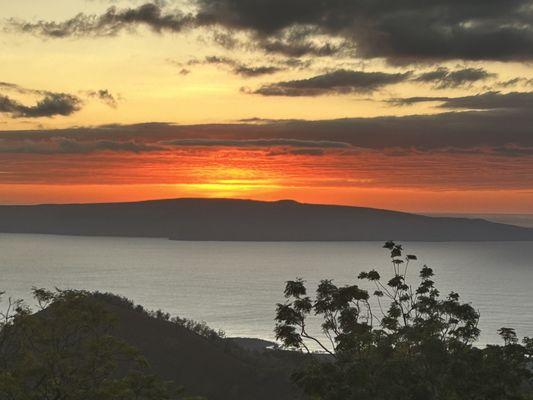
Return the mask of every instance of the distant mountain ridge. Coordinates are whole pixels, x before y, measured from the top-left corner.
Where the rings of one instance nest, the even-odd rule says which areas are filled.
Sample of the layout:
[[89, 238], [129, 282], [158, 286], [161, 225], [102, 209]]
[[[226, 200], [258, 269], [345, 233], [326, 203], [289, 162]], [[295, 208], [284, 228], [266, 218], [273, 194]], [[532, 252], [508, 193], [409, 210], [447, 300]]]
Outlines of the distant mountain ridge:
[[273, 202], [227, 199], [195, 199], [191, 198], [124, 203], [46, 205], [24, 206], [0, 206], [0, 233], [28, 233], [99, 236], [156, 237], [178, 240], [205, 241], [382, 241], [391, 239], [406, 241], [533, 241], [533, 229], [491, 222], [479, 219], [440, 217], [431, 217], [394, 211], [358, 207], [308, 204], [287, 200]]

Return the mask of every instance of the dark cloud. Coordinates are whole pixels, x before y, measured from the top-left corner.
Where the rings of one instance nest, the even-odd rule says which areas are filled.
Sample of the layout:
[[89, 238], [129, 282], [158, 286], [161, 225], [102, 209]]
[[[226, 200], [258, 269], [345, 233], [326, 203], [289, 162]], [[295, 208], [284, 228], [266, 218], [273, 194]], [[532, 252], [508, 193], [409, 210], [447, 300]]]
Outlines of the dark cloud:
[[[233, 73], [245, 77], [255, 77], [273, 74], [289, 69], [305, 69], [312, 65], [312, 60], [303, 60], [299, 58], [273, 59], [267, 60], [267, 63], [263, 62], [263, 64], [246, 64], [234, 58], [219, 56], [207, 56], [202, 59], [192, 59], [184, 63], [182, 63], [171, 59], [168, 61], [180, 67], [186, 66], [203, 65], [214, 65], [226, 67]], [[186, 67], [182, 71], [190, 72]]]
[[295, 57], [293, 58], [287, 58], [281, 61], [281, 65], [282, 64], [287, 67], [292, 68], [305, 69], [309, 67], [313, 64], [313, 60], [311, 59], [303, 59]]
[[278, 67], [274, 66], [252, 66], [240, 65], [232, 69], [236, 74], [247, 77], [253, 77], [265, 75], [269, 74], [273, 74], [282, 70]]
[[21, 94], [38, 95], [44, 96], [50, 93], [49, 91], [34, 89], [24, 87], [17, 84], [6, 82], [0, 82], [0, 90], [2, 90]]
[[467, 68], [451, 71], [447, 68], [441, 67], [438, 69], [418, 75], [414, 80], [418, 82], [431, 83], [438, 89], [454, 88], [471, 85], [473, 83], [486, 80], [497, 75], [488, 72], [482, 68]]
[[444, 97], [430, 96], [415, 96], [417, 97], [398, 98], [394, 98], [387, 100], [387, 104], [388, 103], [395, 106], [408, 106], [413, 105], [418, 103], [433, 102], [444, 102], [450, 99], [450, 97], [442, 96]]
[[102, 15], [88, 15], [81, 13], [70, 19], [61, 22], [41, 21], [33, 23], [10, 19], [11, 27], [21, 32], [30, 33], [46, 37], [54, 38], [100, 36], [113, 36], [125, 29], [130, 29], [140, 25], [144, 25], [159, 33], [165, 31], [178, 32], [193, 23], [193, 17], [175, 10], [166, 12], [163, 5], [156, 2], [144, 4], [136, 8], [119, 9], [115, 6], [111, 7]]
[[271, 156], [278, 156], [293, 155], [316, 156], [323, 156], [326, 154], [325, 150], [321, 149], [296, 149], [292, 150], [275, 150], [271, 151], [266, 155]]
[[426, 155], [430, 154], [435, 155], [455, 155], [478, 156], [511, 157], [512, 158], [533, 157], [533, 147], [521, 147], [511, 143], [500, 146], [487, 146], [461, 147], [456, 147], [428, 148], [421, 147], [417, 148], [399, 148], [385, 149], [384, 152], [387, 156], [398, 157], [409, 157], [415, 155]]
[[412, 148], [435, 149], [451, 147], [470, 148], [486, 146], [495, 147], [513, 143], [521, 147], [533, 147], [533, 135], [531, 135], [531, 127], [533, 123], [533, 116], [529, 109], [520, 108], [515, 110], [496, 110], [480, 112], [473, 111], [444, 113], [435, 115], [413, 115], [398, 117], [361, 118], [326, 121], [292, 121], [256, 126], [256, 129], [262, 128], [263, 132], [286, 137], [302, 138], [318, 140], [328, 139], [348, 143], [355, 147], [375, 149], [396, 148]]
[[95, 98], [100, 100], [109, 106], [113, 108], [117, 108], [118, 102], [116, 98], [109, 90], [105, 89], [101, 89], [101, 90], [87, 92], [87, 95], [92, 98]]
[[343, 148], [352, 147], [347, 143], [324, 140], [320, 140], [316, 141], [312, 140], [302, 140], [281, 138], [263, 139], [239, 139], [235, 140], [227, 139], [201, 139], [179, 139], [161, 142], [162, 144], [167, 145], [189, 147], [245, 147], [249, 148], [268, 147], [291, 147], [314, 148]]
[[317, 121], [289, 120], [276, 121], [255, 119], [248, 123], [189, 125], [178, 125], [163, 123], [149, 123], [133, 125], [112, 125], [90, 128], [78, 128], [50, 131], [41, 130], [27, 131], [0, 131], [0, 139], [10, 140], [21, 139], [50, 139], [56, 137], [90, 140], [134, 141], [161, 146], [190, 147], [208, 146], [273, 147], [289, 147], [334, 149], [336, 145], [340, 151], [357, 148], [381, 151], [385, 149], [424, 149], [428, 151], [451, 148], [470, 149], [489, 147], [493, 148], [513, 145], [523, 149], [533, 147], [533, 136], [530, 131], [533, 124], [533, 114], [531, 108], [519, 107], [517, 108], [501, 108], [478, 111], [447, 112], [433, 115], [412, 115], [392, 117], [357, 118]]
[[216, 29], [213, 33], [213, 41], [224, 48], [232, 50], [236, 48], [241, 45], [241, 42], [237, 39], [233, 33], [228, 32], [224, 32], [216, 31]]
[[[271, 139], [178, 139], [167, 141], [146, 142], [137, 140], [103, 139], [95, 139], [87, 138], [83, 135], [65, 136], [53, 136], [48, 138], [30, 137], [20, 133], [17, 137], [3, 138], [0, 131], [0, 154], [87, 154], [103, 152], [129, 153], [163, 152], [194, 147], [229, 147], [245, 149], [264, 148], [269, 149], [268, 156], [298, 155], [307, 156], [325, 156], [328, 150], [337, 150], [347, 151], [351, 154], [360, 153], [362, 148], [354, 146], [348, 143], [320, 140], [289, 139], [285, 138]], [[526, 157], [533, 156], [533, 147], [524, 147], [511, 143], [488, 146], [459, 147], [449, 146], [435, 147], [422, 145], [405, 147], [398, 146], [392, 147], [372, 148], [368, 150], [381, 150], [388, 156], [405, 157], [415, 154], [424, 154], [429, 153], [471, 155], [481, 154], [508, 157]]]
[[273, 74], [283, 70], [282, 68], [272, 65], [260, 65], [256, 66], [252, 65], [247, 65], [231, 58], [215, 56], [207, 56], [201, 60], [194, 59], [187, 62], [188, 66], [203, 64], [203, 65], [207, 64], [223, 66], [229, 67], [232, 72], [245, 77], [255, 77], [269, 74]]
[[514, 92], [503, 94], [499, 92], [488, 92], [482, 94], [448, 99], [440, 106], [444, 108], [467, 109], [481, 109], [485, 110], [500, 109], [522, 109], [531, 112], [533, 109], [533, 92]]
[[341, 52], [342, 47], [329, 43], [319, 45], [307, 40], [297, 40], [275, 39], [261, 39], [256, 42], [256, 45], [262, 50], [268, 53], [274, 53], [283, 55], [289, 57], [316, 56], [322, 57], [325, 56], [332, 56]]
[[533, 59], [533, 0], [385, 0], [379, 1], [357, 0], [189, 0], [195, 10], [191, 16], [160, 2], [144, 4], [136, 8], [118, 9], [114, 6], [101, 15], [80, 15], [62, 22], [39, 21], [35, 23], [11, 21], [11, 25], [22, 31], [49, 37], [88, 36], [111, 36], [124, 29], [145, 25], [158, 32], [167, 31], [178, 32], [187, 27], [209, 27], [222, 31], [218, 38], [226, 45], [235, 45], [233, 32], [246, 32], [255, 45], [268, 52], [276, 52], [291, 56], [314, 55], [334, 55], [347, 49], [354, 50], [360, 58], [384, 58], [393, 63], [399, 63], [456, 59], [473, 60], [525, 61]]
[[531, 78], [516, 77], [505, 81], [498, 82], [497, 85], [503, 88], [507, 88], [515, 86], [519, 86], [519, 85], [528, 87], [533, 86], [533, 79]]
[[82, 102], [78, 97], [64, 93], [53, 93], [47, 92], [34, 106], [27, 106], [7, 96], [0, 95], [0, 113], [5, 113], [10, 115], [14, 118], [32, 118], [62, 116], [68, 116], [80, 110]]
[[506, 157], [529, 157], [533, 156], [533, 147], [521, 147], [514, 145], [505, 146], [494, 148], [491, 150], [494, 154]]
[[48, 140], [29, 139], [21, 140], [4, 140], [0, 139], [0, 153], [21, 154], [84, 154], [107, 151], [116, 152], [130, 152], [137, 153], [153, 151], [160, 151], [166, 148], [151, 144], [151, 145], [130, 141], [124, 142], [109, 140], [100, 140], [92, 141], [80, 140], [72, 138], [63, 138], [59, 137]]
[[360, 71], [336, 70], [338, 71], [331, 72], [313, 77], [308, 79], [278, 82], [264, 85], [251, 93], [267, 96], [314, 96], [338, 94], [361, 93], [370, 93], [384, 86], [402, 82], [407, 80], [411, 76], [411, 72], [403, 73], [365, 72]]
[[98, 152], [125, 152], [138, 153], [164, 151], [170, 151], [179, 148], [202, 147], [225, 147], [248, 148], [273, 148], [272, 152], [297, 155], [323, 155], [326, 149], [339, 149], [352, 147], [348, 144], [340, 142], [286, 139], [282, 138], [278, 139], [231, 140], [217, 139], [178, 139], [167, 141], [158, 141], [148, 142], [136, 140], [104, 139], [91, 139], [75, 135], [71, 137], [65, 136], [53, 136], [49, 138], [27, 137], [22, 134], [17, 137], [6, 138], [2, 139], [0, 133], [0, 153], [21, 154], [86, 154]]
[[518, 109], [526, 111], [533, 111], [533, 92], [513, 92], [509, 93], [493, 92], [489, 92], [481, 94], [459, 97], [415, 97], [400, 99], [395, 99], [391, 100], [392, 103], [400, 105], [408, 105], [425, 102], [442, 102], [438, 107], [452, 109], [488, 110], [507, 109]]
[[[217, 44], [227, 49], [259, 50], [270, 54], [282, 56], [295, 59], [305, 56], [325, 57], [329, 56], [354, 54], [353, 49], [353, 45], [349, 42], [344, 40], [342, 44], [334, 43], [332, 41], [320, 42], [306, 36], [311, 32], [304, 30], [303, 34], [299, 32], [301, 30], [292, 30], [286, 34], [281, 33], [271, 37], [261, 37], [257, 35], [252, 35], [252, 37], [242, 38], [237, 30], [222, 31], [216, 27], [211, 27], [212, 40]], [[197, 26], [202, 24], [196, 21]]]
[[259, 39], [270, 38], [302, 26], [311, 27], [310, 31], [343, 38], [355, 44], [359, 55], [363, 57], [383, 57], [395, 62], [448, 59], [499, 60], [531, 60], [533, 56], [532, 0], [430, 0], [426, 1], [414, 0], [401, 1], [393, 0], [374, 1], [360, 0], [264, 0], [252, 2], [248, 0], [195, 0], [199, 10], [198, 21], [207, 25], [216, 25], [253, 32]]
[[[54, 92], [28, 88], [12, 83], [4, 82], [0, 82], [0, 113], [10, 114], [14, 118], [38, 118], [43, 117], [66, 116], [73, 114], [81, 109], [84, 101], [79, 97], [72, 94]], [[112, 108], [116, 108], [118, 104], [118, 99], [108, 89], [99, 89], [101, 90], [80, 91], [79, 94], [85, 98], [94, 98], [103, 102]], [[22, 95], [26, 95], [32, 97], [40, 97], [36, 104], [29, 106], [16, 99], [1, 93], [2, 91]]]

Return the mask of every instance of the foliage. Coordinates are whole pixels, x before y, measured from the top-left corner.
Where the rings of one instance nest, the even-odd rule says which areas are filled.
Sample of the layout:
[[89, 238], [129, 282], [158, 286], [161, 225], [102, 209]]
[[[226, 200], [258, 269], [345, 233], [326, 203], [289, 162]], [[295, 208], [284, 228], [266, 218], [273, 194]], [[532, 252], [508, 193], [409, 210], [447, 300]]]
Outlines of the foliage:
[[[504, 346], [491, 346], [481, 349], [473, 346], [480, 333], [478, 327], [479, 313], [469, 304], [460, 302], [460, 296], [454, 292], [443, 298], [435, 285], [433, 270], [425, 265], [420, 271], [418, 287], [414, 288], [409, 284], [407, 277], [410, 263], [418, 259], [413, 255], [404, 255], [402, 246], [388, 241], [384, 247], [390, 251], [393, 276], [387, 281], [375, 270], [361, 273], [358, 278], [374, 287], [372, 294], [356, 285], [338, 287], [330, 280], [321, 280], [313, 300], [307, 294], [307, 289], [302, 279], [287, 282], [284, 294], [287, 301], [277, 306], [275, 335], [286, 347], [310, 351], [312, 343], [329, 355], [326, 362], [315, 360], [310, 366], [294, 375], [295, 382], [308, 394], [323, 400], [496, 400], [527, 399], [528, 386], [532, 384], [531, 363], [533, 359], [533, 340], [526, 337], [520, 345], [513, 329], [503, 328], [499, 331], [504, 340]], [[312, 336], [308, 331], [308, 318], [313, 314], [321, 318], [323, 337]]]
[[149, 374], [146, 362], [134, 348], [111, 335], [114, 318], [97, 299], [89, 293], [80, 291], [51, 291], [33, 288], [33, 295], [39, 306], [38, 312], [34, 313], [21, 301], [10, 301], [0, 323], [0, 400], [152, 400], [178, 399], [178, 393], [168, 384]]
[[190, 319], [176, 316], [172, 317], [170, 313], [165, 312], [159, 309], [155, 311], [147, 310], [141, 305], [137, 305], [131, 300], [125, 297], [116, 295], [111, 293], [106, 293], [96, 292], [91, 294], [97, 298], [104, 300], [107, 303], [112, 304], [126, 308], [142, 314], [148, 317], [157, 319], [167, 321], [176, 325], [184, 328], [194, 333], [207, 339], [217, 341], [225, 338], [225, 332], [222, 330], [217, 330], [213, 329], [206, 324], [206, 322], [200, 322]]

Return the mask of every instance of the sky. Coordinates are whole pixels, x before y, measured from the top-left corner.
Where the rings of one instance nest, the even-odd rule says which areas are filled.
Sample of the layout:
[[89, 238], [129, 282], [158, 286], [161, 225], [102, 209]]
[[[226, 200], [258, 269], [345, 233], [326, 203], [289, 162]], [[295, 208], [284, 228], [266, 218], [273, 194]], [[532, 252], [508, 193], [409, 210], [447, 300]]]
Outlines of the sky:
[[533, 0], [161, 0], [0, 0], [0, 204], [107, 202], [182, 197], [225, 197], [267, 200], [290, 199], [312, 203], [344, 204], [419, 212], [460, 213], [533, 213]]

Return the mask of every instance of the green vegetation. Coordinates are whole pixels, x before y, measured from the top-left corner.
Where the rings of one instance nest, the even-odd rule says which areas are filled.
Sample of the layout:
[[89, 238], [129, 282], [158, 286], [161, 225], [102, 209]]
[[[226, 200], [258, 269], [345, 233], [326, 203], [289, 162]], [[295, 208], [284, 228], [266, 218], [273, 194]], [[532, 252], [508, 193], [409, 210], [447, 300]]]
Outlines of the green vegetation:
[[38, 313], [34, 313], [21, 301], [10, 301], [0, 323], [0, 400], [160, 400], [181, 398], [178, 392], [169, 384], [149, 374], [146, 362], [134, 348], [109, 333], [116, 319], [90, 293], [78, 291], [49, 291], [42, 289], [33, 289], [34, 298], [39, 305]]
[[[426, 265], [420, 271], [418, 287], [412, 288], [407, 279], [409, 264], [418, 258], [413, 255], [404, 255], [402, 246], [388, 241], [384, 247], [390, 251], [393, 276], [386, 282], [376, 270], [360, 273], [359, 278], [374, 287], [372, 294], [356, 285], [338, 287], [329, 280], [324, 280], [319, 284], [314, 300], [308, 296], [304, 281], [300, 279], [287, 282], [285, 290], [286, 303], [277, 305], [276, 336], [289, 348], [310, 351], [312, 345], [327, 353], [329, 357], [315, 358], [311, 364], [293, 375], [294, 382], [316, 400], [523, 400], [532, 398], [532, 385], [533, 339], [526, 337], [520, 345], [514, 329], [502, 328], [499, 332], [505, 342], [503, 346], [490, 345], [483, 349], [473, 346], [480, 333], [478, 326], [479, 314], [471, 305], [460, 302], [459, 294], [453, 292], [442, 299], [433, 279], [435, 273]], [[323, 337], [312, 336], [308, 331], [308, 319], [313, 313], [322, 319]]]
[[[289, 378], [291, 370], [302, 364], [303, 355], [294, 352], [248, 351], [240, 345], [240, 340], [224, 338], [223, 332], [213, 330], [204, 323], [172, 316], [160, 310], [149, 311], [127, 299], [110, 293], [33, 289], [37, 310], [32, 310], [21, 301], [6, 301], [1, 305], [6, 309], [0, 320], [0, 400], [197, 400], [207, 398], [211, 400], [268, 400], [272, 399], [293, 400], [300, 398]], [[189, 397], [199, 393], [203, 397]]]
[[226, 335], [223, 330], [215, 330], [209, 327], [204, 321], [200, 322], [191, 319], [174, 316], [159, 309], [155, 311], [147, 310], [141, 305], [137, 305], [127, 298], [110, 293], [95, 292], [90, 295], [108, 304], [111, 304], [129, 309], [154, 319], [166, 321], [195, 333], [200, 336], [210, 340], [216, 341], [224, 339]]

